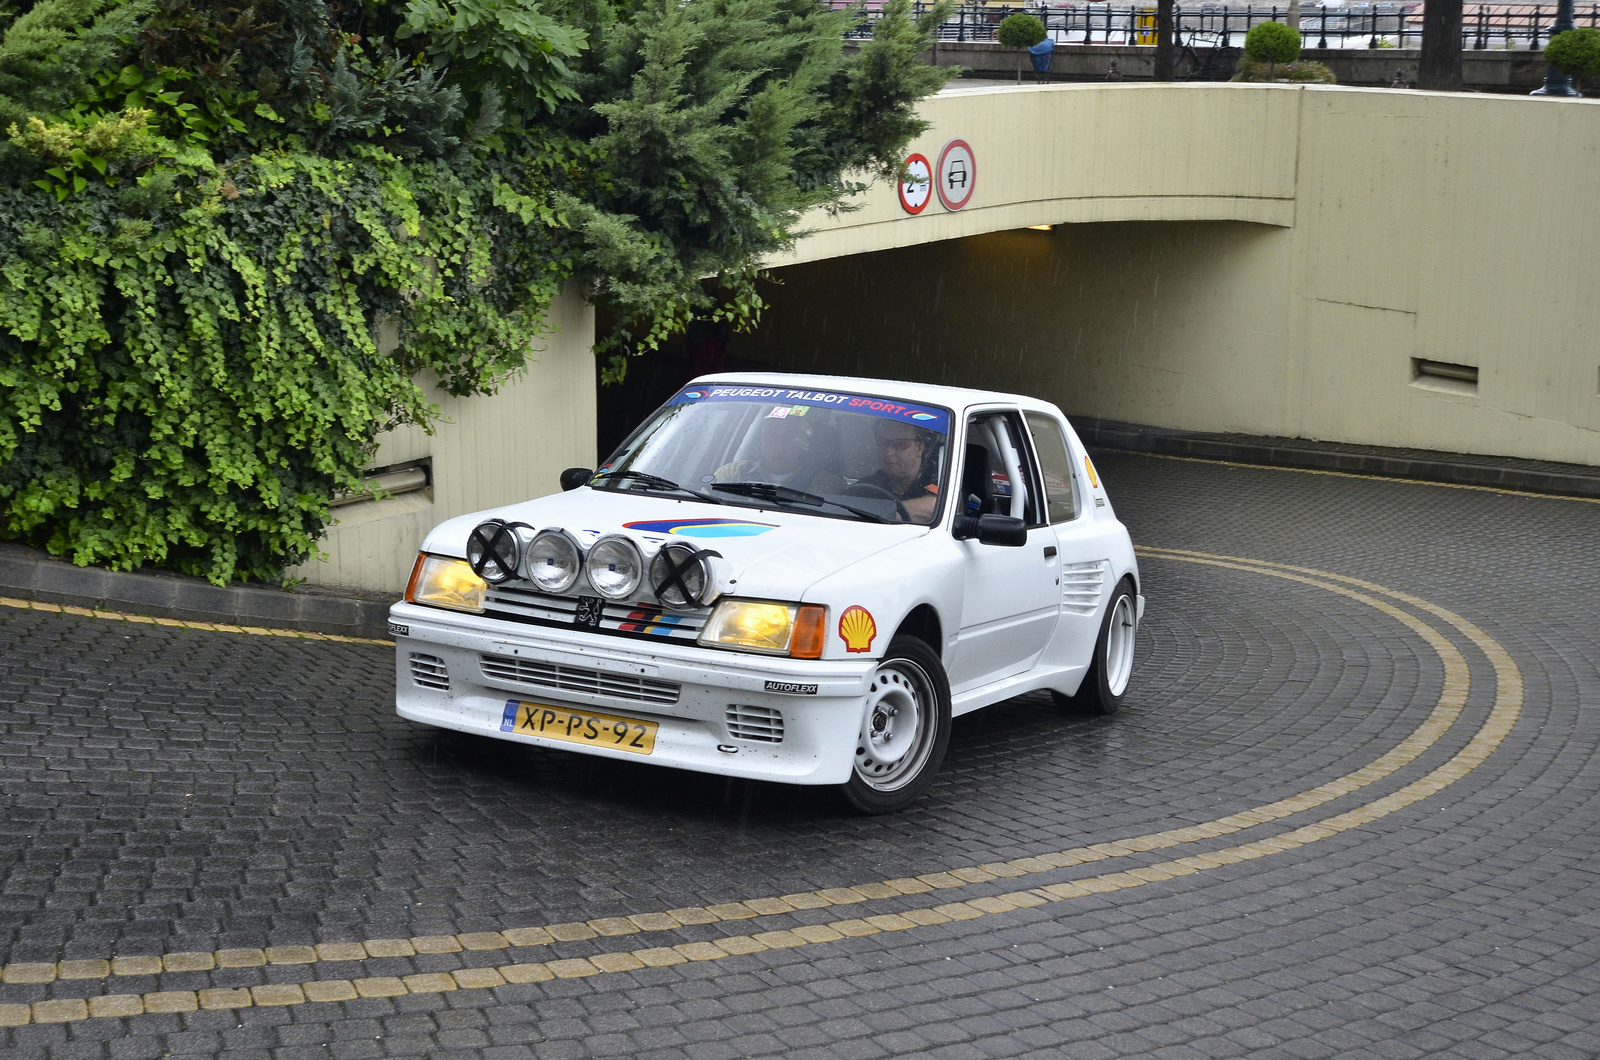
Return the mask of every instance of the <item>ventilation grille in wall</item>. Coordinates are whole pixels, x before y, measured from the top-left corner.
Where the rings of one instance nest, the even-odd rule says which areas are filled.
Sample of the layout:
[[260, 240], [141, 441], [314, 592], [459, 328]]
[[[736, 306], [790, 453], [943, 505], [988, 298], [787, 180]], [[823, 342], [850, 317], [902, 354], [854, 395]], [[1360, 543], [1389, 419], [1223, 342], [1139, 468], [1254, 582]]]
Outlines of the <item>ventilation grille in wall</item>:
[[330, 506], [335, 507], [370, 501], [381, 495], [386, 498], [427, 489], [431, 484], [431, 457], [411, 464], [390, 466], [369, 470], [366, 474], [363, 492], [338, 494], [330, 501]]
[[1412, 358], [1412, 385], [1441, 392], [1474, 395], [1478, 393], [1479, 368], [1472, 366], [1424, 359]]

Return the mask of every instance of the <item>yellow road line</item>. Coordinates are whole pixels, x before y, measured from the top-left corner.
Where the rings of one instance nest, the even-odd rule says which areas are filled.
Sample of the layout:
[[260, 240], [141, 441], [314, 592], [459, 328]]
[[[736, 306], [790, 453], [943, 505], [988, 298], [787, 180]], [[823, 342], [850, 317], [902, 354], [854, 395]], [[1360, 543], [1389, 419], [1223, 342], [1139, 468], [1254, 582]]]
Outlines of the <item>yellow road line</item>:
[[370, 644], [393, 647], [393, 642], [388, 640], [325, 634], [289, 629], [245, 626], [157, 617], [10, 598], [0, 596], [0, 606], [21, 609], [122, 621], [126, 622], [196, 630], [348, 643]]
[[[1522, 676], [1509, 654], [1475, 625], [1445, 609], [1427, 606], [1486, 651], [1497, 678], [1496, 700], [1487, 718], [1463, 749], [1423, 777], [1382, 798], [1313, 824], [1251, 843], [1120, 872], [1015, 892], [867, 917], [670, 946], [604, 953], [588, 957], [405, 976], [316, 981], [245, 988], [155, 992], [45, 1001], [27, 1005], [0, 1005], [0, 1026], [126, 1016], [146, 1012], [181, 1012], [341, 1001], [364, 997], [431, 994], [597, 975], [710, 960], [771, 949], [796, 948], [912, 928], [980, 918], [1100, 894], [1113, 893], [1296, 850], [1374, 822], [1436, 794], [1480, 767], [1513, 729], [1523, 706]], [[1204, 559], [1222, 566], [1239, 566], [1229, 558]], [[1374, 586], [1374, 590], [1398, 597], [1404, 596]]]
[[[1439, 653], [1446, 669], [1445, 689], [1429, 718], [1395, 748], [1359, 771], [1285, 800], [1204, 824], [1047, 855], [885, 882], [715, 906], [510, 931], [291, 947], [6, 966], [3, 978], [6, 983], [43, 983], [55, 980], [277, 964], [303, 964], [467, 950], [485, 950], [627, 934], [861, 902], [1027, 874], [1193, 842], [1251, 828], [1322, 804], [1393, 773], [1438, 741], [1460, 715], [1470, 682], [1463, 656], [1429, 624], [1366, 593], [1379, 593], [1424, 609], [1456, 627], [1489, 657], [1498, 677], [1496, 707], [1465, 749], [1426, 777], [1374, 802], [1279, 836], [1160, 864], [1032, 890], [792, 929], [577, 959], [524, 963], [399, 978], [377, 977], [252, 988], [109, 995], [83, 1000], [61, 999], [26, 1005], [0, 1005], [0, 1025], [110, 1017], [142, 1011], [183, 1011], [338, 1000], [389, 993], [429, 993], [609, 972], [831, 941], [837, 938], [982, 916], [1079, 896], [1125, 889], [1291, 850], [1378, 819], [1443, 789], [1481, 764], [1511, 729], [1522, 706], [1521, 674], [1503, 648], [1478, 627], [1447, 609], [1360, 579], [1286, 564], [1178, 550], [1141, 548], [1143, 554], [1273, 575], [1323, 588], [1375, 607], [1411, 628]], [[1364, 593], [1320, 580], [1322, 576], [1362, 588]]]
[[459, 935], [203, 952], [60, 963], [14, 964], [0, 970], [0, 979], [7, 983], [43, 983], [57, 979], [158, 974], [163, 971], [204, 971], [216, 968], [359, 961], [376, 958], [542, 946], [552, 943], [671, 930], [684, 926], [753, 919], [807, 909], [853, 905], [1039, 873], [1226, 836], [1310, 810], [1373, 784], [1410, 763], [1438, 741], [1459, 718], [1471, 683], [1466, 661], [1457, 648], [1426, 622], [1374, 596], [1295, 571], [1265, 570], [1246, 559], [1176, 556], [1192, 562], [1262, 573], [1319, 587], [1375, 608], [1413, 631], [1438, 654], [1445, 671], [1441, 694], [1429, 717], [1388, 752], [1359, 769], [1302, 793], [1207, 822], [1135, 837], [1011, 860], [845, 887], [635, 915]]
[[1600, 504], [1600, 498], [1517, 490], [1509, 488], [1462, 483], [1455, 483], [1416, 478], [1244, 462], [1231, 460], [1156, 453], [1110, 446], [1095, 446], [1099, 449], [1165, 460], [1202, 463], [1259, 470], [1276, 471], [1435, 487], [1488, 492], [1530, 498]]

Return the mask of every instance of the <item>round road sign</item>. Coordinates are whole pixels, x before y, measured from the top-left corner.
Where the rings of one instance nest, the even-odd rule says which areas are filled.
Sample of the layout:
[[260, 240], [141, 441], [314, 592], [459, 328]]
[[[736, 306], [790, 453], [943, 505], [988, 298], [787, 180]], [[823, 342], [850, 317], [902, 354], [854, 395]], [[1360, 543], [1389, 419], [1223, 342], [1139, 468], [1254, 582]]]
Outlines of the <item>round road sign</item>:
[[904, 161], [904, 175], [898, 183], [899, 199], [903, 209], [909, 214], [916, 215], [923, 211], [933, 195], [932, 166], [928, 159], [920, 153], [914, 153]]
[[976, 172], [975, 158], [971, 146], [963, 139], [953, 139], [946, 144], [940, 154], [937, 169], [936, 191], [941, 202], [947, 210], [958, 211], [968, 204], [975, 188]]

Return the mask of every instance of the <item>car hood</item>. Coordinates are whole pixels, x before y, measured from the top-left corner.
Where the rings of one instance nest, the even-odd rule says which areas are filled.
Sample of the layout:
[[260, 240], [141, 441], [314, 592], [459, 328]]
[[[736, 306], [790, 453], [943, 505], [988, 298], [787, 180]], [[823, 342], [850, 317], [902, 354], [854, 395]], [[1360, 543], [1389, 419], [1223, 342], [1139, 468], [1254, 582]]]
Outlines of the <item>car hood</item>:
[[585, 550], [603, 535], [621, 533], [635, 540], [647, 557], [669, 542], [715, 550], [727, 561], [730, 573], [728, 595], [799, 600], [815, 582], [875, 554], [927, 535], [929, 528], [915, 525], [871, 523], [851, 518], [833, 518], [780, 509], [711, 504], [631, 492], [581, 489], [462, 516], [442, 523], [429, 534], [422, 548], [431, 553], [463, 557], [471, 529], [489, 518], [524, 523], [538, 530], [556, 526], [571, 532]]

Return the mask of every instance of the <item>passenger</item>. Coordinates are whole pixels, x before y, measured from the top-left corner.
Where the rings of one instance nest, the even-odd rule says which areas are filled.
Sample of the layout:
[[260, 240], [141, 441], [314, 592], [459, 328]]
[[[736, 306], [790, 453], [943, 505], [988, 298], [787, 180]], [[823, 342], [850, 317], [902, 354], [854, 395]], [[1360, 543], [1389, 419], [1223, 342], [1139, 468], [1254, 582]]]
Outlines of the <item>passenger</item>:
[[[926, 525], [931, 523], [938, 500], [938, 484], [924, 467], [927, 445], [925, 432], [909, 423], [880, 419], [875, 426], [875, 439], [880, 470], [857, 481], [855, 487], [868, 486], [882, 490], [900, 501], [905, 508], [910, 521]], [[860, 496], [873, 496], [875, 491], [860, 491]]]
[[784, 485], [814, 494], [841, 494], [845, 488], [845, 480], [837, 474], [816, 469], [809, 446], [814, 428], [805, 418], [793, 415], [783, 418], [767, 418], [762, 421], [758, 441], [760, 456], [754, 460], [732, 461], [713, 472], [714, 482], [758, 482]]

